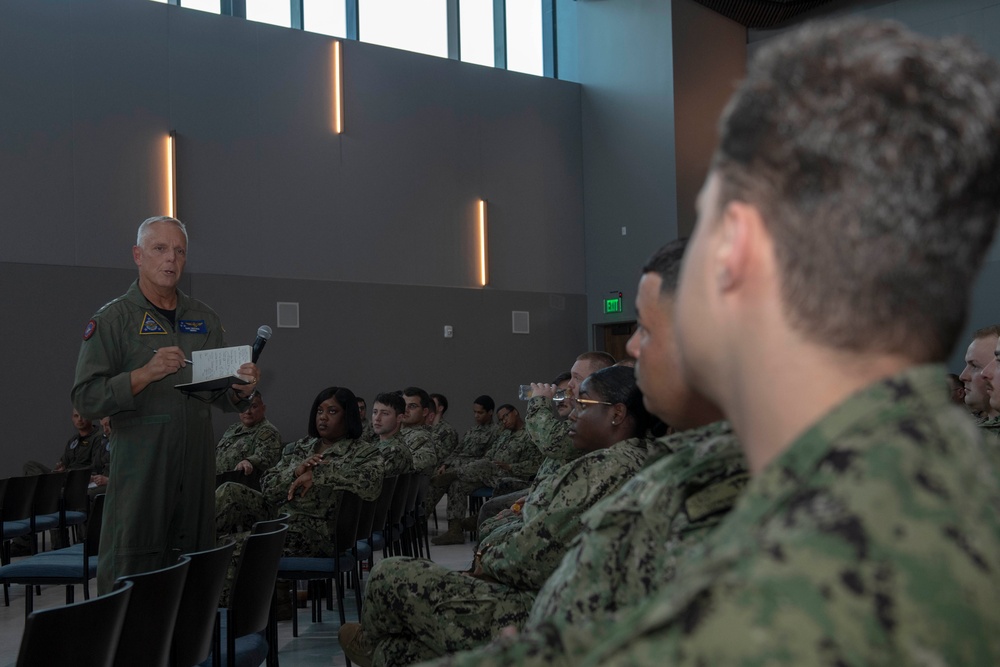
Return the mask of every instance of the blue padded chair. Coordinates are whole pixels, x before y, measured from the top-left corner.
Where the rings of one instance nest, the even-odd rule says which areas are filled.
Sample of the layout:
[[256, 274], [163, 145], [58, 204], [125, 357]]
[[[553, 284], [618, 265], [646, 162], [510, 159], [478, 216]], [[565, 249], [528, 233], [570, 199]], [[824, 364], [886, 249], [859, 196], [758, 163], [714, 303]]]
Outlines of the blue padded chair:
[[39, 553], [0, 567], [0, 580], [6, 586], [10, 584], [22, 584], [26, 585], [25, 604], [25, 616], [29, 615], [33, 609], [33, 586], [53, 584], [66, 586], [66, 604], [73, 603], [75, 584], [83, 585], [84, 598], [89, 600], [89, 580], [96, 576], [104, 498], [103, 494], [95, 498], [87, 528], [86, 538], [82, 543], [57, 550]]
[[115, 667], [132, 667], [139, 664], [145, 667], [169, 667], [171, 644], [179, 607], [190, 562], [188, 558], [182, 557], [176, 564], [154, 571], [120, 577], [115, 584], [116, 588], [131, 582], [133, 586], [125, 621], [114, 662]]
[[229, 564], [236, 546], [234, 542], [230, 542], [214, 549], [183, 555], [190, 561], [173, 632], [171, 663], [173, 667], [190, 667], [206, 660], [211, 654], [219, 602]]
[[[34, 491], [37, 484], [37, 476], [11, 477], [5, 481], [2, 499], [0, 499], [0, 518], [2, 518], [2, 528], [0, 534], [2, 538], [2, 547], [0, 547], [0, 565], [7, 566], [11, 561], [11, 540], [18, 537], [26, 536], [31, 534], [31, 520]], [[4, 582], [4, 600], [5, 606], [9, 606], [9, 585]]]
[[112, 667], [122, 631], [133, 584], [130, 582], [109, 594], [75, 604], [34, 612], [26, 619], [16, 667], [50, 667], [56, 665], [72, 665], [76, 667]]
[[287, 524], [278, 529], [269, 533], [251, 534], [246, 539], [231, 592], [229, 606], [219, 609], [218, 628], [211, 658], [201, 663], [201, 667], [217, 666], [224, 663], [229, 667], [256, 667], [267, 659], [269, 649], [265, 634], [268, 624], [274, 587], [287, 529]]

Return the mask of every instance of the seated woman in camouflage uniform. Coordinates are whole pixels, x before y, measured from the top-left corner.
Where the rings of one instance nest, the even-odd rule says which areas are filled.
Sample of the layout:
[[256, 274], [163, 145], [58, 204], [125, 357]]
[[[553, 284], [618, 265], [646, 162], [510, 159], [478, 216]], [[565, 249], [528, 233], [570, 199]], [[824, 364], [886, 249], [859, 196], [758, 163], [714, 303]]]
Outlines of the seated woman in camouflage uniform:
[[261, 477], [261, 493], [239, 483], [225, 483], [216, 490], [216, 512], [217, 534], [221, 542], [226, 537], [248, 532], [256, 521], [274, 518], [279, 512], [287, 512], [289, 528], [284, 547], [285, 555], [317, 557], [332, 557], [333, 540], [329, 529], [330, 521], [337, 518], [342, 491], [352, 491], [368, 501], [376, 498], [381, 490], [384, 466], [382, 456], [374, 445], [359, 439], [362, 429], [355, 395], [348, 388], [328, 387], [316, 396], [309, 413], [308, 436], [286, 446], [279, 462]]
[[570, 433], [576, 446], [588, 452], [534, 487], [516, 517], [498, 523], [483, 539], [472, 573], [461, 573], [424, 561], [399, 558], [386, 559], [374, 567], [365, 594], [361, 624], [346, 624], [340, 631], [340, 641], [349, 659], [361, 665], [405, 665], [487, 643], [507, 625], [523, 625], [540, 588], [560, 562], [580, 528], [580, 516], [596, 502], [615, 491], [641, 467], [647, 457], [647, 434], [650, 420], [630, 367], [611, 367], [596, 372], [583, 383], [571, 419]]

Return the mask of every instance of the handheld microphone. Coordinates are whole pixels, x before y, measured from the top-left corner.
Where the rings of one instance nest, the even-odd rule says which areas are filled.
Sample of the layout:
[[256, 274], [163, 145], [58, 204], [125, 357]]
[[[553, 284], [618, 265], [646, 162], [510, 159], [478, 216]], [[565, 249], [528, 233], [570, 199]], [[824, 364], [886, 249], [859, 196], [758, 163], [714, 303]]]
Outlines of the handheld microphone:
[[263, 325], [258, 328], [256, 340], [254, 342], [252, 348], [252, 362], [255, 363], [257, 362], [261, 352], [272, 335], [272, 331], [270, 327], [266, 325]]

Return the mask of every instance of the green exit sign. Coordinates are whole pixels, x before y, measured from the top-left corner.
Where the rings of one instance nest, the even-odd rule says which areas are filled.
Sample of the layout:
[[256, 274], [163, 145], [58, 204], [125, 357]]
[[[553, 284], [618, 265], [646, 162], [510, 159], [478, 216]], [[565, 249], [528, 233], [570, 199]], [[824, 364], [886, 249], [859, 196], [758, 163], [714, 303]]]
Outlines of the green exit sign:
[[620, 313], [622, 312], [622, 297], [620, 293], [617, 296], [609, 298], [605, 298], [604, 303], [604, 310], [605, 314]]

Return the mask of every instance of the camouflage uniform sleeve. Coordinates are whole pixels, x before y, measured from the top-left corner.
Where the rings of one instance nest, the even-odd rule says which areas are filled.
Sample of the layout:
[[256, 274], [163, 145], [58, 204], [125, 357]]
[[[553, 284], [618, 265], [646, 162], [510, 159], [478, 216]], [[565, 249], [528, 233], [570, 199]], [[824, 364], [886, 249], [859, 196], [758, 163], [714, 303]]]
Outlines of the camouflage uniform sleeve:
[[306, 438], [290, 443], [284, 448], [281, 458], [277, 464], [263, 474], [260, 480], [262, 493], [270, 503], [275, 504], [286, 499], [289, 487], [296, 478], [294, 473], [299, 464], [308, 457], [316, 441], [314, 438]]
[[580, 518], [583, 512], [603, 497], [613, 492], [641, 466], [645, 449], [621, 443], [612, 449], [593, 452], [569, 465], [558, 475], [540, 484], [551, 489], [538, 495], [552, 498], [544, 508], [536, 510], [529, 500], [522, 511], [523, 523], [519, 530], [511, 530], [492, 535], [481, 546], [483, 572], [487, 575], [501, 582], [522, 590], [539, 590], [561, 561], [573, 539], [580, 530]]
[[567, 461], [577, 457], [579, 452], [573, 445], [572, 439], [568, 436], [569, 424], [568, 420], [558, 420], [554, 414], [547, 399], [543, 397], [535, 397], [529, 400], [525, 421], [525, 427], [532, 441], [541, 453], [543, 458], [550, 458]]
[[354, 492], [365, 500], [374, 500], [380, 494], [384, 473], [384, 464], [382, 456], [377, 447], [361, 440], [355, 440], [350, 447], [350, 460], [316, 466], [313, 470], [313, 483], [324, 486]]
[[509, 443], [504, 457], [506, 462], [511, 462], [510, 475], [521, 479], [530, 480], [535, 476], [542, 461], [542, 455], [530, 440], [525, 430], [513, 435]]
[[264, 423], [255, 435], [255, 440], [253, 450], [247, 457], [254, 469], [260, 471], [268, 471], [280, 459], [282, 450], [280, 435], [275, 427], [269, 423]]

